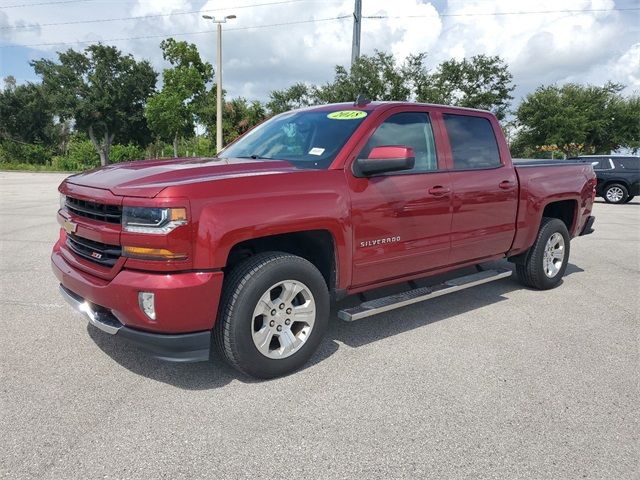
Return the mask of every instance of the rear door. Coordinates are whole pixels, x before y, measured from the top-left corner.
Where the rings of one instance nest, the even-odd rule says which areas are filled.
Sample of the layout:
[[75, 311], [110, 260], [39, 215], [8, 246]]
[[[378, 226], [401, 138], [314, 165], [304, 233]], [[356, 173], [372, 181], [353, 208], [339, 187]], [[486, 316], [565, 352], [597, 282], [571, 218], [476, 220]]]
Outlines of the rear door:
[[433, 269], [447, 264], [450, 246], [449, 238], [451, 219], [451, 182], [443, 160], [437, 153], [441, 148], [441, 135], [427, 107], [404, 107], [387, 112], [377, 127], [365, 137], [357, 148], [355, 158], [365, 158], [374, 146], [404, 145], [413, 148], [416, 156], [415, 169], [404, 172], [396, 172], [368, 178], [358, 178], [354, 176], [350, 165], [345, 172], [350, 190], [354, 241], [352, 286], [368, 285]]
[[[450, 263], [455, 264], [475, 260], [480, 260], [507, 252], [511, 245], [515, 234], [516, 218], [518, 202], [518, 182], [515, 170], [508, 159], [501, 157], [501, 155], [492, 120], [480, 112], [467, 112], [463, 115], [443, 113], [443, 122], [447, 135], [450, 151], [451, 180], [453, 189]], [[495, 127], [499, 128], [496, 121]]]

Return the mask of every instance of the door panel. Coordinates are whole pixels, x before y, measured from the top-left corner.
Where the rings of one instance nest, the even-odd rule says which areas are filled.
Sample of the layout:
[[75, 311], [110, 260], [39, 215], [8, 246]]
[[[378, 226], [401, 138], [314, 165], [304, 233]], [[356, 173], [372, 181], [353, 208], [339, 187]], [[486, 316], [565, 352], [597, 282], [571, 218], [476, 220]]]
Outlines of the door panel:
[[352, 186], [352, 215], [354, 238], [354, 251], [353, 285], [363, 285], [420, 272], [446, 265], [449, 260], [451, 212], [451, 193], [438, 192], [436, 197], [428, 192], [435, 187], [451, 190], [449, 172], [439, 172], [426, 174], [396, 175], [366, 179], [354, 179]]
[[498, 255], [508, 251], [514, 238], [518, 197], [517, 178], [513, 168], [503, 167], [497, 169], [485, 170], [451, 172], [453, 191], [453, 214], [451, 232], [451, 264]]
[[452, 264], [475, 260], [479, 260], [507, 252], [514, 240], [518, 202], [518, 179], [514, 168], [502, 160], [496, 136], [499, 127], [495, 119], [487, 118], [484, 113], [473, 114], [443, 114], [443, 121], [447, 134], [452, 163], [451, 178], [453, 189], [453, 210], [451, 232], [451, 252], [450, 259]]

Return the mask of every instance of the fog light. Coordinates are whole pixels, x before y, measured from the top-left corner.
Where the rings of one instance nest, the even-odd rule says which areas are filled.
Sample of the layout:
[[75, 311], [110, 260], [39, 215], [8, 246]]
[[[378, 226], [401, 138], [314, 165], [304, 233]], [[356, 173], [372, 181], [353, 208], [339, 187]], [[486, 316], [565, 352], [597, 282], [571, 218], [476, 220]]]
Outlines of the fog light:
[[139, 292], [138, 297], [139, 305], [142, 311], [152, 320], [156, 320], [155, 305], [155, 297], [154, 293], [150, 292]]

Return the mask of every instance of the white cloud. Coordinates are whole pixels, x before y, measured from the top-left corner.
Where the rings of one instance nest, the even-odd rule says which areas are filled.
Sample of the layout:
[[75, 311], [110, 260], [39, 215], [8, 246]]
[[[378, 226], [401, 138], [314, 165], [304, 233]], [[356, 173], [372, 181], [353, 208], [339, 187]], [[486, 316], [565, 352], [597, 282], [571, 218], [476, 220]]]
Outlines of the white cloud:
[[[390, 51], [401, 58], [410, 53], [427, 52], [430, 66], [450, 57], [459, 58], [482, 53], [502, 56], [509, 64], [518, 85], [517, 95], [525, 94], [540, 84], [567, 81], [604, 83], [608, 79], [630, 85], [629, 89], [640, 89], [640, 39], [632, 22], [638, 19], [637, 12], [616, 12], [614, 0], [493, 0], [450, 0], [443, 9], [441, 0], [435, 3], [418, 0], [364, 0], [363, 15], [405, 18], [364, 19], [362, 29], [362, 52], [368, 54], [377, 49]], [[132, 3], [97, 0], [81, 3], [0, 10], [0, 26], [26, 24], [35, 26], [29, 29], [0, 30], [2, 42], [25, 45], [83, 40], [100, 40], [214, 30], [214, 26], [198, 14], [169, 16], [126, 21], [75, 24], [48, 27], [41, 24], [204, 10], [213, 15], [237, 14], [238, 18], [224, 25], [224, 85], [232, 96], [265, 99], [270, 90], [285, 87], [297, 81], [323, 83], [331, 79], [335, 64], [346, 65], [350, 62], [352, 19], [318, 21], [327, 18], [352, 15], [353, 0], [306, 0], [277, 5], [241, 8], [249, 4], [274, 2], [278, 0], [138, 0]], [[125, 51], [150, 60], [159, 71], [164, 67], [158, 45], [162, 37], [119, 41], [115, 44]], [[174, 37], [196, 43], [204, 57], [213, 63], [215, 59], [215, 34], [211, 33]], [[28, 61], [3, 50], [2, 74], [11, 74], [15, 62]], [[249, 27], [314, 19], [315, 23], [245, 29]], [[499, 15], [507, 12], [579, 10], [575, 12], [513, 15]], [[35, 47], [46, 55], [68, 47], [54, 45]]]

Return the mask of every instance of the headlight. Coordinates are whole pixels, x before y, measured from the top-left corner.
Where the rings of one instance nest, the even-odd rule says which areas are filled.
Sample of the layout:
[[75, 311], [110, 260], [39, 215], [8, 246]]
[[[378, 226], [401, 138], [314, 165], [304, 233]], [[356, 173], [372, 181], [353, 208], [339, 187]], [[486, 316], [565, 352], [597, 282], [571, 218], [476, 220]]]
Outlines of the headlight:
[[186, 208], [160, 208], [138, 207], [124, 206], [122, 217], [123, 230], [129, 232], [136, 233], [165, 234], [170, 232], [177, 227], [187, 223]]
[[60, 194], [59, 199], [59, 207], [60, 209], [64, 209], [66, 206], [66, 195], [62, 194]]

